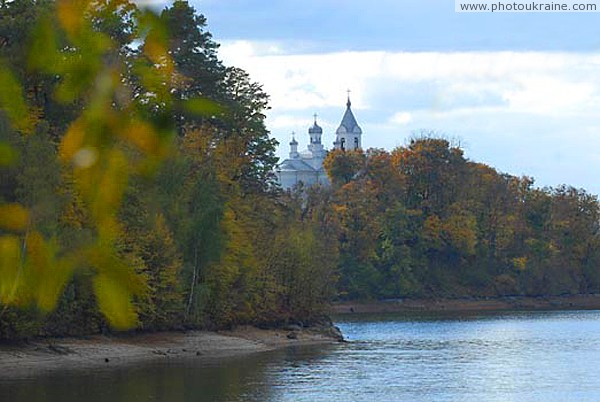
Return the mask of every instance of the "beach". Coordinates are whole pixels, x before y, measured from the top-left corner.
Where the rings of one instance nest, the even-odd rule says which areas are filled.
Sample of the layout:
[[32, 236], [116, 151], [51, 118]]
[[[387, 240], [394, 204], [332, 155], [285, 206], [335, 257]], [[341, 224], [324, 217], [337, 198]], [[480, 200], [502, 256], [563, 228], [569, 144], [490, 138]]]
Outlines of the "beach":
[[299, 328], [277, 330], [273, 329], [266, 330], [245, 326], [233, 330], [213, 332], [203, 331], [169, 332], [113, 335], [97, 335], [78, 338], [39, 338], [25, 342], [0, 344], [0, 378], [25, 378], [53, 371], [84, 370], [124, 366], [169, 359], [193, 359], [206, 361], [272, 350], [297, 345], [325, 344], [339, 342], [337, 338], [321, 330]]

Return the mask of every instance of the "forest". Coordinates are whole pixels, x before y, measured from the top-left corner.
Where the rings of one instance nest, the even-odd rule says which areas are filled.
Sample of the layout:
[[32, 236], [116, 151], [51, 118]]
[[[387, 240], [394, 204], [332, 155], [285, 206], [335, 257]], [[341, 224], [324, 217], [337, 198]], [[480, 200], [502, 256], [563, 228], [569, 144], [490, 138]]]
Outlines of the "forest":
[[207, 19], [184, 1], [178, 1], [158, 12], [141, 8], [127, 0], [0, 0], [0, 339], [50, 335], [78, 335], [118, 330], [217, 329], [243, 324], [276, 325], [292, 321], [307, 324], [321, 320], [332, 300], [527, 295], [561, 295], [600, 292], [599, 206], [597, 197], [569, 186], [538, 189], [531, 178], [511, 176], [465, 158], [462, 150], [437, 135], [419, 135], [395, 150], [331, 151], [324, 164], [333, 185], [281, 191], [274, 178], [277, 142], [270, 137], [265, 122], [269, 95], [240, 68], [224, 65], [217, 54], [219, 46], [207, 29]]
[[502, 174], [487, 165], [466, 160], [462, 150], [443, 138], [421, 135], [412, 139], [407, 146], [388, 152], [381, 150], [330, 153], [325, 163], [333, 184], [331, 209], [339, 224], [339, 270], [338, 297], [353, 299], [369, 298], [534, 296], [588, 294], [600, 292], [600, 268], [599, 205], [597, 197], [582, 190], [564, 185], [554, 188], [535, 188], [533, 178]]

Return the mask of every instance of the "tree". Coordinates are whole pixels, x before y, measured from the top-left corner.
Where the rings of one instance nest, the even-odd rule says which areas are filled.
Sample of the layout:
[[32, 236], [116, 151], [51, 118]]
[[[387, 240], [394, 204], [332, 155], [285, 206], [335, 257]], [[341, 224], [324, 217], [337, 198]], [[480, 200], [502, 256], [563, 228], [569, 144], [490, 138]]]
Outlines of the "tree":
[[433, 137], [424, 137], [412, 140], [407, 148], [399, 147], [392, 152], [392, 163], [405, 179], [407, 200], [406, 205], [411, 208], [422, 208], [426, 214], [433, 213], [443, 216], [447, 205], [454, 203], [461, 188], [459, 178], [463, 176], [466, 162], [461, 149], [451, 146], [447, 140]]
[[333, 185], [338, 187], [348, 183], [365, 167], [365, 156], [362, 150], [345, 151], [339, 150], [334, 150], [329, 152], [323, 163], [323, 166], [327, 173], [330, 180]]

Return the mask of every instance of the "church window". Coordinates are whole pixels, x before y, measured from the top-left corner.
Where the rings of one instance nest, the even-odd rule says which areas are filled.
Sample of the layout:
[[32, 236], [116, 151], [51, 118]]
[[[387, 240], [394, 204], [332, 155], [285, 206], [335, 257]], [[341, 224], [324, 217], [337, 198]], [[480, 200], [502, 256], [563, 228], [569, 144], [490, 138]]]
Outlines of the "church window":
[[341, 146], [340, 146], [342, 151], [345, 150], [345, 138], [342, 138], [340, 142], [341, 142]]
[[354, 140], [354, 148], [357, 149], [359, 148], [359, 141], [358, 137], [355, 137]]

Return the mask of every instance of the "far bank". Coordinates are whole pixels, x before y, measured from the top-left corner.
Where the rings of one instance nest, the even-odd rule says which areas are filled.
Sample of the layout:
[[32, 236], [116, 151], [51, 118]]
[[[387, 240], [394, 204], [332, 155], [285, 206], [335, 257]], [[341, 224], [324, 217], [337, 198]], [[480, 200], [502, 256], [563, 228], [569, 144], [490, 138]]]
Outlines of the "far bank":
[[420, 311], [429, 312], [491, 311], [514, 310], [600, 310], [600, 294], [593, 294], [589, 295], [549, 296], [532, 297], [528, 296], [516, 296], [492, 298], [428, 299], [397, 299], [377, 301], [347, 301], [334, 303], [331, 308], [331, 314], [338, 315], [370, 313], [416, 312]]

